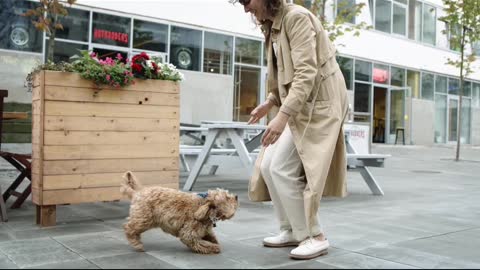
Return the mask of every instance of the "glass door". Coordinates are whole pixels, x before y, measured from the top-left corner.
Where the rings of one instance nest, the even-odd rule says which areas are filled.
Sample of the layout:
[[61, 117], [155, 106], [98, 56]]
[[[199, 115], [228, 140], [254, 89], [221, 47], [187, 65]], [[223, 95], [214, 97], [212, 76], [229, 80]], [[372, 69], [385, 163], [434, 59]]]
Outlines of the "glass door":
[[[387, 111], [388, 109], [387, 128], [386, 126], [388, 136], [386, 136], [388, 139], [387, 143], [393, 144], [395, 141], [397, 133], [397, 130], [402, 129], [404, 133], [408, 130], [405, 125], [405, 116], [406, 94], [407, 88], [389, 88], [389, 101]], [[401, 134], [401, 130], [398, 135], [406, 137], [407, 134]]]
[[447, 114], [448, 120], [448, 141], [451, 142], [456, 142], [458, 134], [457, 130], [458, 126], [458, 112], [459, 114], [458, 105], [459, 101], [458, 100], [458, 96], [449, 96], [448, 99], [448, 116]]
[[236, 64], [234, 71], [234, 103], [233, 120], [236, 121], [245, 122], [249, 120], [250, 114], [256, 107], [259, 103], [260, 98], [259, 98], [261, 83], [261, 68], [249, 66], [240, 65]]

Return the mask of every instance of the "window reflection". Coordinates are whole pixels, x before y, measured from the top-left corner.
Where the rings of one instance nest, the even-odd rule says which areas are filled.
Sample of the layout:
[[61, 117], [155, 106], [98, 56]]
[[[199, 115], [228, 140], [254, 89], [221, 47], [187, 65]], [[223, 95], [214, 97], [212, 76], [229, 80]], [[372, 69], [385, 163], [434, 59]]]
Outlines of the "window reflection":
[[233, 47], [233, 37], [225, 35], [213, 33], [205, 32], [204, 56], [204, 60], [203, 67], [204, 72], [222, 74], [231, 74], [232, 59]]
[[235, 57], [235, 61], [241, 63], [257, 65], [261, 65], [261, 42], [259, 41], [246, 39], [237, 37], [236, 40]]
[[259, 104], [258, 99], [258, 90], [260, 86], [260, 68], [247, 67], [236, 65], [235, 68], [234, 83], [235, 81], [234, 102], [234, 113], [233, 117], [234, 121], [239, 121], [244, 122], [249, 120], [250, 114], [257, 105]]

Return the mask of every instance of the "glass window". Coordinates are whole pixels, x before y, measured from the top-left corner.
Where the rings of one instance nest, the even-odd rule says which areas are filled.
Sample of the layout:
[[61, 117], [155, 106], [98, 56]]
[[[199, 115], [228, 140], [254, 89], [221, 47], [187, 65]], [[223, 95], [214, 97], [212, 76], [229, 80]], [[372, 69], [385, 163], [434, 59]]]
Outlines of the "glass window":
[[471, 98], [472, 94], [472, 83], [468, 81], [465, 81], [464, 83], [463, 96], [470, 98]]
[[447, 78], [442, 76], [438, 76], [438, 74], [435, 79], [435, 92], [438, 93], [442, 93], [446, 94], [447, 92]]
[[133, 40], [133, 48], [152, 51], [163, 52], [167, 52], [168, 30], [168, 25], [145, 21], [138, 20], [134, 19]]
[[445, 11], [441, 10], [443, 9], [438, 9], [437, 12], [436, 34], [436, 46], [441, 48], [448, 49], [449, 49], [448, 35], [441, 32], [448, 30], [447, 23], [443, 21], [442, 21], [438, 19], [442, 17], [445, 15]]
[[474, 83], [473, 86], [472, 90], [473, 106], [480, 107], [480, 83]]
[[391, 67], [391, 85], [402, 87], [406, 86], [405, 85], [405, 69], [393, 67]]
[[92, 42], [95, 43], [111, 45], [125, 47], [129, 47], [130, 37], [130, 27], [131, 19], [123, 17], [93, 12], [93, 19]]
[[435, 45], [436, 37], [436, 8], [430, 5], [426, 4], [424, 4], [423, 13], [423, 42], [428, 44]]
[[370, 93], [371, 85], [369, 84], [359, 83], [355, 83], [354, 98], [354, 111], [357, 112], [370, 112]]
[[406, 6], [394, 3], [393, 6], [393, 33], [405, 36], [406, 34], [406, 29], [407, 13]]
[[355, 60], [355, 80], [366, 81], [371, 82], [372, 78], [372, 63], [370, 62], [363, 61], [359, 60]]
[[264, 42], [262, 42], [263, 50], [263, 66], [267, 66], [268, 64], [268, 54], [267, 49]]
[[0, 72], [2, 80], [0, 89], [8, 89], [9, 93], [8, 100], [14, 100], [20, 103], [32, 103], [32, 98], [31, 93], [27, 94], [27, 90], [24, 85], [27, 74], [31, 72], [32, 70], [43, 62], [41, 54], [26, 54], [22, 52], [12, 51], [0, 51]]
[[201, 66], [200, 65], [201, 53], [200, 53], [202, 41], [202, 32], [198, 30], [189, 29], [175, 26], [171, 26], [170, 62], [178, 67], [178, 68], [188, 70], [200, 71]]
[[337, 16], [341, 16], [347, 20], [345, 21], [350, 23], [355, 24], [355, 18], [354, 14], [355, 8], [355, 0], [337, 0]]
[[388, 0], [376, 0], [375, 7], [375, 29], [385, 32], [390, 33], [391, 31], [391, 2]]
[[454, 79], [450, 78], [448, 80], [448, 94], [458, 95], [459, 93], [459, 87], [460, 83], [458, 79]]
[[435, 97], [435, 137], [434, 139], [435, 143], [446, 143], [447, 136], [446, 132], [447, 114], [447, 95], [436, 94]]
[[422, 99], [433, 100], [434, 100], [434, 75], [432, 74], [426, 73], [422, 73], [422, 88], [421, 93]]
[[337, 56], [337, 62], [338, 62], [342, 72], [345, 79], [347, 89], [349, 90], [353, 90], [353, 84], [352, 86], [353, 80], [353, 59]]
[[231, 74], [232, 61], [233, 47], [233, 37], [225, 35], [207, 32], [205, 32], [204, 51], [204, 59], [203, 68], [204, 72], [214, 73], [221, 74]]
[[58, 29], [56, 33], [56, 38], [68, 39], [72, 40], [88, 42], [89, 20], [90, 16], [88, 11], [70, 8], [67, 8], [68, 14], [66, 17], [62, 18], [61, 23], [64, 29]]
[[[56, 63], [62, 61], [67, 62], [71, 62], [70, 57], [74, 55], [78, 55], [80, 56], [81, 54], [79, 50], [88, 50], [88, 45], [73, 43], [63, 42], [56, 40], [55, 41], [54, 46], [54, 50], [53, 61]], [[48, 46], [48, 40], [47, 38], [45, 47], [46, 49], [45, 55], [45, 59], [47, 58], [49, 49]]]
[[407, 70], [407, 86], [411, 88], [411, 93], [413, 98], [420, 98], [420, 73], [415, 71], [409, 70]]
[[410, 0], [409, 3], [409, 38], [413, 40], [421, 41], [422, 29], [422, 3], [415, 0]]
[[36, 8], [38, 4], [30, 1], [18, 0], [2, 0], [0, 3], [0, 48], [13, 50], [35, 52], [42, 53], [43, 32], [37, 30], [32, 23], [32, 18], [22, 16], [27, 10]]
[[235, 43], [236, 43], [235, 54], [235, 61], [239, 63], [251, 64], [256, 65], [261, 65], [261, 41], [253, 40], [237, 37]]
[[389, 74], [389, 66], [379, 64], [375, 64], [373, 70], [373, 82], [375, 83], [388, 84], [389, 82], [390, 77]]

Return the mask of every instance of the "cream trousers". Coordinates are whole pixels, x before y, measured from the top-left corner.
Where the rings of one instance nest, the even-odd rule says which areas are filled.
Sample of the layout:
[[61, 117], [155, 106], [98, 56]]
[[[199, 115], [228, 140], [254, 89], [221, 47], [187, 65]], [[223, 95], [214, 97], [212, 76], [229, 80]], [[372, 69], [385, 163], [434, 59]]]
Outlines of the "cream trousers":
[[300, 242], [308, 237], [317, 235], [323, 233], [317, 217], [315, 223], [310, 232], [307, 225], [306, 211], [304, 205], [304, 191], [307, 184], [303, 167], [300, 157], [296, 149], [291, 131], [288, 124], [276, 143], [267, 147], [265, 151], [261, 165], [261, 172], [269, 191], [274, 206], [275, 212], [280, 223], [280, 230], [291, 230], [295, 239]]

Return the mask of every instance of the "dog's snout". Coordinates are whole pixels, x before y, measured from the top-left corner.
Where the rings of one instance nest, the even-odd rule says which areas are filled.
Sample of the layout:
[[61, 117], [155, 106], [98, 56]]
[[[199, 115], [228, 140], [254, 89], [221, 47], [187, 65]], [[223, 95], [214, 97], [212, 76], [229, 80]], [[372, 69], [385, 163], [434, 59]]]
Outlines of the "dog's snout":
[[235, 200], [238, 201], [238, 195], [235, 195]]

